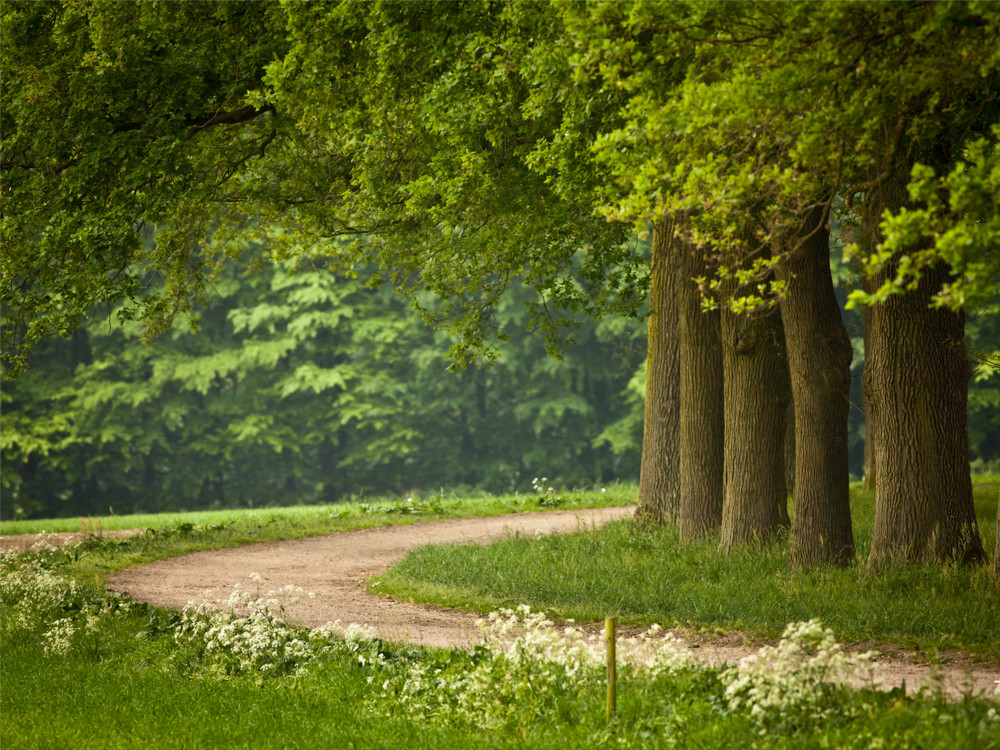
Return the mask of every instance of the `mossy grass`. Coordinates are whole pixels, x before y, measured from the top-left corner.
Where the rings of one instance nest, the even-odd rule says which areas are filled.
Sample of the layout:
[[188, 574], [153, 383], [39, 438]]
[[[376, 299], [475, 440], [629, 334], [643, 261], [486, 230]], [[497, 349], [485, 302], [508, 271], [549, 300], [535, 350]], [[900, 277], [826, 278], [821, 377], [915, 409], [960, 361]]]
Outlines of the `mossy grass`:
[[[858, 554], [854, 565], [845, 569], [826, 567], [801, 572], [789, 566], [787, 540], [743, 548], [724, 556], [717, 553], [718, 539], [711, 537], [695, 544], [679, 545], [675, 529], [638, 528], [628, 520], [593, 530], [541, 538], [515, 536], [485, 547], [446, 546], [417, 549], [378, 580], [380, 592], [411, 599], [484, 611], [523, 603], [557, 617], [596, 621], [613, 614], [626, 624], [683, 626], [704, 630], [745, 631], [764, 638], [776, 638], [788, 622], [818, 618], [844, 642], [875, 642], [923, 651], [933, 657], [955, 650], [972, 652], [978, 660], [1000, 664], [1000, 593], [985, 566], [966, 568], [954, 565], [892, 565], [872, 574], [865, 569], [865, 558], [871, 542], [873, 495], [855, 486], [852, 499]], [[987, 550], [992, 550], [996, 531], [997, 477], [977, 478], [975, 492], [977, 512]]]

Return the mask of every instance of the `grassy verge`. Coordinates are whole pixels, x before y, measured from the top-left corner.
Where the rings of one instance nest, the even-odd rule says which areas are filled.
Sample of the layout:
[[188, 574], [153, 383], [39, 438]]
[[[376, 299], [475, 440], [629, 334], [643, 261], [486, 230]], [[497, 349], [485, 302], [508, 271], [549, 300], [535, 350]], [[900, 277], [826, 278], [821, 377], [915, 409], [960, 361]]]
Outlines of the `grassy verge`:
[[[2, 522], [0, 532], [4, 535], [89, 531], [90, 536], [74, 549], [74, 571], [78, 577], [91, 579], [142, 563], [203, 550], [233, 547], [253, 543], [327, 534], [379, 526], [409, 524], [444, 519], [552, 510], [626, 505], [634, 501], [635, 485], [614, 484], [594, 490], [574, 490], [542, 495], [519, 495], [461, 497], [444, 493], [418, 498], [251, 510], [213, 511], [155, 515], [115, 516], [98, 519], [56, 519]], [[102, 536], [103, 532], [121, 529], [145, 529], [145, 534], [124, 538]]]
[[[514, 537], [486, 547], [427, 547], [415, 551], [379, 579], [379, 592], [452, 606], [468, 606], [481, 611], [526, 604], [560, 618], [596, 621], [613, 614], [629, 623], [747, 631], [770, 639], [779, 636], [788, 622], [818, 618], [843, 641], [889, 643], [925, 651], [932, 656], [951, 650], [970, 651], [986, 662], [1000, 663], [1000, 594], [983, 567], [897, 565], [873, 574], [865, 573], [864, 560], [870, 545], [873, 509], [872, 495], [854, 488], [852, 502], [859, 559], [851, 569], [789, 570], [787, 542], [744, 549], [724, 557], [716, 554], [717, 538], [681, 547], [675, 529], [637, 530], [629, 520], [578, 534], [534, 538]], [[992, 551], [996, 530], [997, 478], [978, 481], [975, 490], [977, 513], [987, 548]]]
[[255, 509], [200, 511], [157, 514], [111, 515], [96, 517], [0, 521], [0, 535], [9, 535], [131, 529], [162, 529], [180, 526], [203, 527], [225, 526], [256, 531], [270, 526], [275, 539], [288, 530], [300, 534], [315, 534], [341, 530], [344, 523], [359, 523], [371, 526], [410, 522], [422, 518], [468, 517], [565, 508], [625, 505], [635, 501], [636, 485], [615, 483], [596, 489], [583, 489], [537, 494], [491, 495], [485, 493], [463, 497], [446, 491], [401, 499], [374, 498], [370, 500], [320, 505], [306, 505]]

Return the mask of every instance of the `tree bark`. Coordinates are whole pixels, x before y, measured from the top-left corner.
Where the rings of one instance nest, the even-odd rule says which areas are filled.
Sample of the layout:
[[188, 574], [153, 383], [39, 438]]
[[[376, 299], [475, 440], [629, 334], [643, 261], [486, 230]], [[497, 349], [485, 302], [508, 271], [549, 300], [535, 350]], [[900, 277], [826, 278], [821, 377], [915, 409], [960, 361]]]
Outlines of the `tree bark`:
[[[971, 367], [964, 343], [964, 313], [930, 307], [931, 300], [951, 273], [946, 265], [942, 263], [925, 271], [916, 289], [893, 297], [871, 308], [871, 351], [867, 357], [863, 385], [876, 450], [874, 458], [876, 495], [872, 547], [867, 563], [872, 570], [894, 559], [920, 560], [933, 559], [971, 563], [981, 561], [985, 556], [973, 505], [967, 430], [967, 396]], [[884, 209], [896, 210], [907, 203], [908, 164], [902, 164], [871, 196], [866, 207], [871, 217], [881, 216]], [[873, 289], [895, 274], [898, 260], [894, 259], [871, 280]]]
[[[721, 316], [724, 380], [724, 495], [720, 551], [725, 552], [743, 544], [768, 541], [778, 534], [787, 510], [783, 455], [786, 411], [789, 397], [789, 375], [784, 353], [784, 337], [780, 315], [777, 310], [765, 316], [735, 315], [724, 304]], [[726, 290], [725, 299], [745, 292], [741, 290]]]
[[997, 516], [997, 521], [993, 567], [993, 576], [995, 581], [1000, 585], [1000, 497], [998, 497]]
[[682, 542], [694, 540], [718, 529], [722, 520], [724, 451], [723, 430], [723, 380], [720, 320], [718, 311], [704, 312], [701, 306], [701, 293], [692, 278], [705, 275], [705, 251], [675, 237], [674, 248], [680, 271], [677, 287], [679, 313], [678, 330], [680, 353], [680, 499], [679, 533]]
[[823, 563], [848, 564], [853, 560], [854, 546], [849, 500], [848, 422], [850, 403], [850, 368], [853, 352], [848, 333], [842, 321], [830, 270], [829, 237], [824, 208], [818, 207], [807, 212], [797, 233], [789, 239], [786, 255], [776, 269], [777, 277], [786, 283], [786, 292], [781, 305], [795, 414], [795, 479], [791, 558], [792, 565], [810, 567]]
[[670, 239], [674, 229], [671, 221], [663, 220], [654, 225], [650, 282], [650, 309], [648, 321], [647, 378], [644, 412], [644, 427], [636, 518], [637, 522], [661, 525], [676, 522], [680, 499], [679, 454], [679, 355], [677, 333], [678, 308], [676, 291], [677, 269], [670, 257]]
[[[795, 440], [795, 416], [794, 399], [790, 399], [786, 415], [786, 427], [784, 449], [785, 475], [785, 481], [786, 493], [790, 496], [794, 494], [796, 467], [795, 460], [796, 441]], [[787, 347], [787, 333], [786, 335], [786, 349]]]
[[[869, 418], [867, 403], [862, 398], [865, 424], [864, 465], [864, 472], [863, 487], [870, 492], [875, 490], [875, 466], [874, 457], [876, 449]], [[865, 356], [865, 366], [867, 366], [867, 360], [870, 349], [871, 331], [871, 309], [867, 306], [863, 306], [861, 311], [864, 348]]]

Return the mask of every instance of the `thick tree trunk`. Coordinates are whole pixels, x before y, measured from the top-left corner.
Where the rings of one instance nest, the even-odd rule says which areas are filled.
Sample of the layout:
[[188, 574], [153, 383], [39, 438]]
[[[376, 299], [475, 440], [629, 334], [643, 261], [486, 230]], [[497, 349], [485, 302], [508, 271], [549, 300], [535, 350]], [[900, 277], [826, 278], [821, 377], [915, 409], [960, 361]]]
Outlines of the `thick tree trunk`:
[[724, 447], [723, 438], [723, 377], [719, 311], [703, 312], [701, 308], [701, 293], [692, 278], [705, 275], [705, 251], [675, 238], [674, 249], [680, 270], [677, 286], [679, 305], [678, 335], [680, 346], [680, 507], [679, 529], [681, 541], [693, 540], [718, 529], [722, 520]]
[[677, 268], [670, 256], [670, 242], [673, 231], [672, 223], [665, 220], [654, 226], [650, 283], [650, 312], [648, 320], [647, 380], [644, 412], [644, 428], [636, 520], [642, 523], [663, 524], [673, 523], [677, 519], [680, 497], [678, 436], [680, 388], [677, 319], [678, 314], [676, 288]]
[[[942, 264], [926, 270], [916, 289], [889, 299], [871, 308], [871, 349], [867, 356], [863, 384], [875, 446], [875, 515], [869, 567], [874, 569], [893, 559], [923, 560], [928, 558], [969, 563], [983, 560], [985, 554], [974, 511], [969, 464], [967, 425], [967, 393], [971, 367], [964, 344], [964, 314], [930, 307], [931, 298], [949, 278], [949, 268]], [[897, 209], [905, 204], [909, 167], [904, 164], [883, 184], [866, 207], [872, 216], [880, 216], [884, 208]], [[871, 281], [875, 289], [897, 269], [895, 260]]]
[[790, 238], [786, 256], [777, 268], [778, 278], [786, 282], [786, 293], [781, 305], [795, 414], [795, 480], [791, 564], [808, 567], [823, 563], [849, 564], [853, 558], [854, 547], [849, 500], [848, 424], [850, 401], [850, 365], [853, 352], [848, 333], [842, 321], [830, 271], [829, 238], [824, 209], [816, 208], [808, 212], [798, 233]]
[[742, 544], [768, 541], [776, 535], [782, 526], [787, 500], [784, 471], [784, 444], [785, 422], [789, 393], [788, 370], [784, 355], [784, 335], [778, 311], [762, 317], [732, 314], [724, 304], [721, 316], [722, 324], [724, 382], [724, 467], [725, 485], [720, 550], [724, 552]]

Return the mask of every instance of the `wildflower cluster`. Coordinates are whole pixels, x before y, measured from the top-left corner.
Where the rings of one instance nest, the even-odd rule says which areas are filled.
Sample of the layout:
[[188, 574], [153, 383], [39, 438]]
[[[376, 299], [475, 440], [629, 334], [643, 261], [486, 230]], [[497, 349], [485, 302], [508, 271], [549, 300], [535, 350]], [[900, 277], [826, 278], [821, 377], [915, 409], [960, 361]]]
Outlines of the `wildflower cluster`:
[[102, 631], [117, 618], [131, 614], [136, 604], [126, 597], [82, 588], [62, 570], [62, 556], [42, 547], [26, 554], [4, 553], [0, 556], [0, 600], [2, 604], [0, 622], [5, 635], [22, 634], [40, 635], [40, 642], [47, 653], [64, 656], [77, 648], [98, 658], [102, 650]]
[[67, 576], [59, 573], [45, 556], [36, 554], [18, 554], [5, 552], [0, 554], [0, 599], [3, 615], [1, 620], [4, 630], [23, 631], [32, 631], [52, 621], [57, 615], [75, 607], [79, 597], [78, 584]]
[[337, 623], [305, 632], [284, 622], [282, 598], [298, 601], [303, 596], [312, 596], [300, 588], [289, 586], [261, 593], [262, 578], [254, 572], [248, 576], [257, 584], [254, 591], [245, 590], [238, 583], [228, 599], [198, 604], [188, 603], [174, 632], [175, 642], [187, 651], [194, 650], [199, 659], [208, 664], [208, 671], [219, 676], [251, 675], [268, 676], [295, 674], [321, 654], [330, 649], [335, 639], [351, 644], [371, 635], [368, 631], [356, 628], [343, 628]]
[[[556, 720], [573, 721], [581, 713], [579, 705], [602, 693], [606, 649], [601, 634], [588, 633], [572, 623], [560, 628], [542, 614], [523, 605], [515, 610], [503, 609], [478, 622], [486, 643], [474, 651], [470, 660], [456, 663], [421, 660], [383, 681], [379, 703], [404, 707], [411, 718], [451, 725], [468, 725], [489, 729], [514, 729], [535, 721], [540, 714]], [[673, 636], [658, 637], [658, 626], [620, 643], [618, 652], [624, 662], [649, 664], [647, 675], [658, 675], [688, 662], [690, 654], [679, 648]]]
[[734, 667], [722, 672], [721, 679], [726, 688], [724, 696], [731, 710], [747, 710], [752, 718], [761, 726], [792, 719], [822, 719], [841, 709], [837, 697], [848, 681], [872, 683], [872, 652], [851, 655], [835, 639], [832, 631], [814, 619], [787, 625], [781, 640], [776, 646], [766, 647], [744, 658]]
[[537, 497], [536, 500], [539, 506], [557, 506], [563, 503], [564, 499], [561, 495], [555, 494], [555, 487], [547, 485], [548, 477], [534, 477], [531, 483]]

